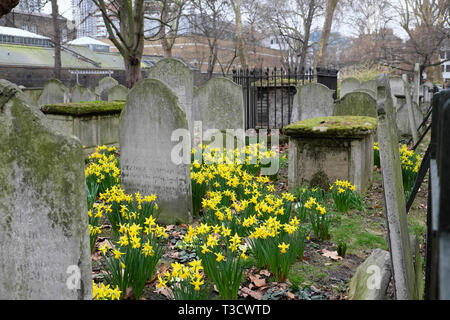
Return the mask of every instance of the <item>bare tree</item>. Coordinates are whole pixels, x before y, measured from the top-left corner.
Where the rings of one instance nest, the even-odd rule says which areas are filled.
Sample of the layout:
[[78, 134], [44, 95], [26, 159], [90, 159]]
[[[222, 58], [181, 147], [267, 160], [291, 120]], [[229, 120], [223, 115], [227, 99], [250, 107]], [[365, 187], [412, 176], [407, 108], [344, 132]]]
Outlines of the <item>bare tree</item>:
[[450, 40], [450, 27], [449, 23], [450, 15], [450, 0], [400, 0], [395, 4], [391, 4], [400, 17], [400, 25], [410, 38], [406, 43], [403, 62], [405, 66], [395, 66], [411, 72], [414, 68], [415, 63], [419, 62], [421, 75], [427, 69], [427, 78], [433, 81], [442, 82], [442, 73], [440, 68], [441, 62], [439, 55], [440, 49], [444, 41]]
[[126, 84], [129, 89], [142, 78], [141, 69], [141, 63], [144, 45], [144, 0], [136, 0], [132, 1], [126, 0], [92, 0], [100, 10], [108, 33], [108, 38], [116, 47], [122, 56], [124, 60], [126, 75]]
[[242, 18], [241, 7], [241, 0], [230, 0], [230, 3], [233, 9], [235, 17], [236, 34], [237, 40], [237, 46], [236, 44], [237, 50], [237, 55], [239, 58], [241, 65], [242, 69], [246, 69], [248, 68], [248, 64], [245, 46], [243, 34]]
[[228, 19], [230, 7], [229, 1], [223, 0], [191, 0], [191, 12], [188, 17], [193, 28], [193, 32], [206, 40], [208, 47], [208, 59], [207, 76], [209, 80], [212, 76], [216, 63], [218, 62], [219, 40], [225, 38], [227, 32], [230, 32], [230, 20]]
[[339, 0], [326, 0], [325, 18], [320, 39], [319, 42], [315, 60], [315, 65], [322, 68], [325, 65], [326, 61], [324, 58], [324, 53], [326, 52], [331, 31], [332, 24], [333, 22], [333, 18], [336, 8], [338, 4]]
[[1, 0], [0, 3], [0, 18], [5, 15], [11, 12], [11, 10], [19, 4], [19, 0]]
[[267, 19], [271, 26], [272, 32], [280, 45], [281, 53], [285, 54], [283, 63], [285, 67], [303, 69], [306, 67], [307, 53], [313, 44], [310, 41], [311, 31], [315, 18], [319, 16], [323, 9], [323, 0], [296, 0], [286, 1], [276, 0], [276, 1], [267, 1], [265, 10]]

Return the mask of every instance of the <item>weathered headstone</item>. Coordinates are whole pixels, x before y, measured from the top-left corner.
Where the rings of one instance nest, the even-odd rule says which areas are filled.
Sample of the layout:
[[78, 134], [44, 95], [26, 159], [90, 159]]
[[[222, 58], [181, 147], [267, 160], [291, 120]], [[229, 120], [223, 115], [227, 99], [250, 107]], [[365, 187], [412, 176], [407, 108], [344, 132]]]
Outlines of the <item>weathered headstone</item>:
[[352, 115], [355, 116], [367, 116], [376, 118], [376, 101], [373, 96], [368, 93], [360, 91], [355, 91], [347, 94], [342, 98], [335, 103], [333, 115], [340, 116]]
[[42, 94], [40, 96], [38, 101], [38, 105], [41, 106], [46, 104], [50, 104], [63, 103], [70, 102], [70, 92], [68, 88], [64, 86], [62, 82], [56, 79], [50, 79], [45, 83]]
[[376, 80], [368, 80], [366, 81], [361, 83], [360, 89], [366, 89], [370, 90], [374, 92], [376, 92], [377, 88]]
[[92, 276], [84, 169], [81, 144], [77, 139], [54, 131], [47, 123], [44, 115], [27, 104], [23, 93], [14, 85], [4, 80], [0, 80], [0, 257], [0, 299], [36, 299], [40, 300], [61, 299], [92, 299]]
[[108, 101], [125, 100], [126, 100], [126, 98], [128, 93], [128, 89], [124, 86], [119, 84], [113, 87], [108, 90]]
[[413, 105], [411, 94], [411, 90], [407, 75], [403, 73], [402, 79], [404, 83], [405, 96], [406, 100], [406, 107], [408, 112], [408, 116], [410, 133], [412, 135], [414, 144], [418, 142], [418, 135]]
[[420, 67], [419, 63], [416, 63], [414, 68], [414, 72], [413, 85], [412, 84], [413, 89], [411, 93], [412, 95], [412, 101], [418, 105], [420, 105], [420, 93], [421, 95], [420, 88]]
[[402, 78], [399, 76], [390, 76], [389, 81], [390, 86], [391, 90], [391, 97], [393, 101], [394, 107], [394, 108], [398, 108], [396, 95], [404, 96], [404, 86]]
[[99, 100], [107, 101], [108, 99], [108, 91], [113, 87], [119, 84], [118, 81], [113, 78], [109, 76], [102, 78], [99, 82], [98, 86], [95, 89], [95, 94], [101, 99]]
[[180, 108], [185, 112], [188, 123], [188, 126], [192, 137], [193, 135], [194, 114], [193, 110], [194, 88], [194, 73], [184, 62], [178, 59], [171, 58], [167, 58], [159, 61], [148, 71], [148, 78], [151, 78], [159, 80], [166, 84], [171, 90], [173, 90], [178, 98]]
[[[192, 197], [190, 175], [190, 147], [183, 156], [185, 161], [178, 164], [172, 155], [174, 148], [180, 143], [171, 140], [175, 130], [182, 129], [189, 133], [185, 113], [179, 106], [177, 96], [170, 88], [160, 81], [155, 79], [145, 79], [136, 84], [129, 92], [126, 104], [121, 114], [120, 124], [121, 170], [121, 177], [123, 186], [128, 193], [139, 192], [146, 195], [155, 194], [161, 212], [160, 221], [166, 223], [173, 223], [177, 221], [186, 223], [192, 219]], [[182, 144], [190, 143], [189, 138], [185, 137]]]
[[[409, 115], [406, 100], [406, 96], [402, 95], [396, 95], [397, 105], [397, 109], [395, 113], [396, 122], [398, 130], [399, 137], [404, 136], [412, 136], [410, 126]], [[414, 119], [416, 123], [416, 128], [420, 125], [423, 120], [423, 116], [422, 112], [416, 104], [412, 102], [412, 107], [414, 114]]]
[[97, 100], [96, 96], [89, 88], [85, 88], [78, 84], [77, 84], [72, 88], [71, 101], [72, 102], [79, 102], [83, 101], [84, 102]]
[[396, 298], [400, 300], [411, 299], [417, 298], [417, 293], [415, 281], [415, 273], [411, 251], [404, 193], [400, 157], [393, 108], [388, 76], [384, 74], [377, 76], [378, 91], [377, 92], [378, 138], [384, 195], [388, 235], [391, 256], [395, 293]]
[[357, 269], [349, 284], [348, 298], [351, 300], [384, 300], [389, 283], [391, 279], [391, 261], [389, 252], [381, 249], [375, 249], [371, 254]]
[[331, 116], [333, 113], [333, 105], [334, 101], [333, 97], [334, 91], [321, 84], [311, 83], [309, 84], [297, 87], [297, 92], [294, 98], [293, 108], [292, 112], [291, 123], [312, 118]]
[[354, 91], [360, 88], [361, 84], [359, 80], [358, 79], [353, 77], [349, 77], [349, 78], [344, 79], [341, 84], [340, 97], [344, 97], [346, 94]]

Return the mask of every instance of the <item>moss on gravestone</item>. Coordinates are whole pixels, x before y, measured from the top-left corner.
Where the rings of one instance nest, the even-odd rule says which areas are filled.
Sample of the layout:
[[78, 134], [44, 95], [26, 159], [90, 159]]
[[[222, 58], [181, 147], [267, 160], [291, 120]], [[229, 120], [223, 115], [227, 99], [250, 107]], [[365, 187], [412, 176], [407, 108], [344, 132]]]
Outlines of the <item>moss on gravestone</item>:
[[281, 129], [284, 135], [297, 137], [306, 136], [329, 137], [350, 137], [363, 136], [369, 134], [377, 129], [377, 118], [358, 116], [331, 116], [329, 117], [321, 117], [303, 120], [289, 125]]
[[76, 115], [92, 115], [103, 114], [120, 113], [123, 109], [126, 102], [121, 100], [115, 101], [102, 101], [80, 102], [71, 103], [55, 104], [48, 104], [41, 107], [41, 111], [46, 114]]

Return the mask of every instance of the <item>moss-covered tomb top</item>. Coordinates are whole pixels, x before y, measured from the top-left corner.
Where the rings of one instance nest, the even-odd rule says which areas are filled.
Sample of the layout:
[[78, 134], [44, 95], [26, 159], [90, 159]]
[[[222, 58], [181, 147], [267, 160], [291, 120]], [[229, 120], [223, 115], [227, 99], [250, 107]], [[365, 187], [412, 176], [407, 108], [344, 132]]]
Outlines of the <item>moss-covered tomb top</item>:
[[125, 105], [126, 101], [119, 100], [117, 101], [102, 101], [80, 102], [73, 103], [53, 104], [48, 104], [41, 107], [42, 112], [46, 114], [56, 114], [77, 116], [86, 115], [109, 114], [113, 114], [120, 113], [123, 109]]
[[359, 137], [367, 135], [376, 131], [377, 127], [377, 119], [372, 117], [358, 116], [331, 116], [327, 117], [321, 117], [303, 120], [289, 125], [283, 128], [283, 134], [294, 137]]

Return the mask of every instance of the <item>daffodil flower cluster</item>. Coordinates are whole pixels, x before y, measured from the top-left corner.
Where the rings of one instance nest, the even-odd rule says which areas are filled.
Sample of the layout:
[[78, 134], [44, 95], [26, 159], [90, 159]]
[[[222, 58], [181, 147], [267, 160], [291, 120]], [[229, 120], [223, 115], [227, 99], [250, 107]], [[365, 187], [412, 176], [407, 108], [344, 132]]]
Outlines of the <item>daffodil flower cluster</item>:
[[138, 300], [142, 294], [146, 281], [153, 276], [156, 266], [163, 253], [166, 240], [168, 236], [165, 227], [160, 226], [156, 223], [154, 218], [150, 215], [142, 225], [134, 223], [119, 224], [119, 238], [114, 248], [107, 242], [102, 246], [99, 249], [104, 259], [108, 273], [105, 277], [108, 284], [117, 285], [124, 293], [130, 286]]
[[156, 202], [156, 195], [151, 195], [143, 196], [138, 192], [133, 195], [127, 194], [124, 191], [118, 184], [106, 190], [98, 198], [111, 207], [108, 214], [108, 218], [111, 222], [114, 234], [117, 235], [121, 224], [130, 223], [135, 223], [138, 225], [143, 225], [144, 221], [150, 217], [157, 217], [158, 213], [158, 206]]
[[105, 146], [99, 146], [94, 153], [89, 156], [89, 160], [90, 162], [88, 166], [85, 170], [86, 181], [88, 188], [92, 189], [95, 184], [99, 185], [98, 186], [97, 194], [105, 191], [114, 185], [119, 183], [120, 170], [118, 166], [117, 160], [115, 156], [112, 152], [115, 151], [115, 147], [108, 148]]
[[102, 223], [101, 222], [108, 212], [112, 211], [111, 210], [110, 206], [103, 203], [94, 203], [92, 208], [88, 212], [89, 221], [89, 225], [90, 245], [91, 253], [94, 251], [96, 242], [99, 234], [101, 234], [101, 227]]
[[108, 285], [104, 285], [103, 283], [97, 284], [93, 281], [93, 299], [96, 300], [119, 300], [122, 292], [119, 289], [117, 285], [114, 290]]
[[349, 181], [345, 180], [336, 180], [333, 185], [330, 186], [330, 188], [336, 209], [337, 211], [342, 212], [348, 212], [352, 203], [352, 199], [356, 197], [355, 186], [350, 183]]
[[205, 282], [203, 268], [201, 260], [193, 260], [186, 265], [176, 262], [171, 264], [171, 271], [166, 271], [162, 276], [158, 274], [158, 279], [157, 288], [170, 288], [172, 299], [179, 300], [203, 300], [208, 298], [208, 290], [205, 289]]
[[317, 199], [311, 197], [304, 205], [305, 208], [308, 209], [307, 213], [308, 219], [310, 223], [315, 236], [317, 239], [328, 240], [330, 220], [326, 210], [323, 206], [318, 203]]
[[401, 163], [403, 183], [404, 189], [407, 194], [409, 194], [413, 188], [414, 182], [422, 161], [420, 154], [416, 153], [412, 150], [408, 150], [407, 146], [408, 145], [404, 144], [399, 147]]

